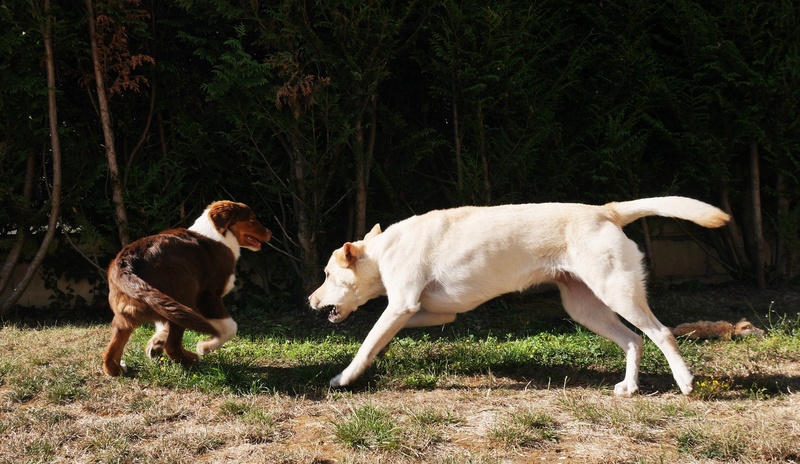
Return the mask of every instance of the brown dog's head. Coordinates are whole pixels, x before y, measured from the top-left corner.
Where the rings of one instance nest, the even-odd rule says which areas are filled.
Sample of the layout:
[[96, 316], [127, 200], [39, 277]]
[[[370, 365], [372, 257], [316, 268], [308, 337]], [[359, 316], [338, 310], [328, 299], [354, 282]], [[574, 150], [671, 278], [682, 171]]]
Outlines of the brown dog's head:
[[245, 204], [225, 200], [212, 203], [207, 209], [209, 218], [219, 233], [224, 236], [226, 231], [230, 230], [236, 238], [240, 247], [248, 248], [253, 251], [259, 251], [261, 248], [261, 243], [269, 241], [271, 237], [271, 232], [260, 223], [251, 209]]
[[379, 271], [377, 262], [369, 257], [365, 251], [367, 242], [381, 233], [380, 226], [376, 224], [370, 232], [361, 241], [345, 243], [342, 247], [334, 251], [325, 268], [325, 282], [308, 297], [311, 308], [315, 310], [330, 309], [328, 317], [330, 322], [337, 323], [346, 319], [350, 313], [369, 300], [385, 293]]

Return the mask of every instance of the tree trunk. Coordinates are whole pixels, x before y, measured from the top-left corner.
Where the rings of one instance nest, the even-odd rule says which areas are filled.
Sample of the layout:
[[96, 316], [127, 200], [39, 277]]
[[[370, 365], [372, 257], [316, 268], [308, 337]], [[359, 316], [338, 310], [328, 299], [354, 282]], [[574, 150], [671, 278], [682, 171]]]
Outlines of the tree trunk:
[[727, 232], [728, 252], [731, 257], [733, 267], [740, 268], [745, 267], [749, 261], [743, 239], [743, 233], [736, 219], [736, 217], [730, 203], [730, 196], [727, 179], [723, 179], [720, 193], [721, 209], [730, 215], [730, 221], [723, 231]]
[[655, 262], [652, 247], [652, 242], [650, 234], [649, 225], [645, 216], [640, 220], [642, 225], [645, 254], [645, 259], [649, 264], [649, 268], [652, 275], [656, 274]]
[[765, 250], [763, 234], [762, 213], [760, 191], [760, 178], [759, 155], [758, 146], [756, 141], [751, 141], [750, 149], [751, 179], [751, 191], [753, 215], [752, 219], [753, 223], [754, 257], [753, 262], [758, 286], [761, 290], [766, 288], [765, 265]]
[[454, 147], [456, 166], [456, 173], [457, 177], [456, 184], [460, 199], [464, 200], [464, 169], [462, 155], [462, 146], [461, 135], [459, 131], [460, 120], [459, 122], [458, 102], [454, 96], [452, 101], [453, 119], [453, 129]]
[[151, 91], [150, 96], [149, 110], [145, 125], [143, 129], [140, 137], [136, 145], [127, 156], [127, 159], [122, 184], [123, 190], [127, 185], [127, 178], [136, 155], [147, 140], [151, 127], [156, 105], [156, 95], [155, 78], [152, 78], [150, 88]]
[[46, 255], [58, 226], [59, 217], [61, 186], [61, 154], [57, 114], [55, 69], [52, 40], [53, 20], [50, 16], [50, 0], [43, 0], [43, 13], [44, 19], [41, 28], [45, 50], [45, 62], [47, 75], [48, 95], [48, 107], [49, 127], [51, 139], [52, 157], [52, 189], [50, 197], [50, 214], [47, 229], [38, 250], [21, 280], [6, 299], [0, 303], [0, 315], [6, 314], [22, 295]]
[[[27, 233], [27, 224], [19, 222], [16, 229], [15, 241], [7, 256], [0, 274], [0, 294], [4, 292], [13, 275], [13, 271], [17, 264], [22, 253]], [[35, 156], [32, 151], [27, 157], [25, 178], [23, 188], [23, 198], [29, 203], [32, 193], [35, 165]]]
[[104, 136], [105, 150], [108, 166], [112, 191], [112, 200], [114, 205], [120, 243], [124, 246], [130, 243], [127, 214], [124, 202], [122, 179], [118, 165], [113, 130], [105, 85], [103, 68], [101, 62], [92, 0], [85, 0], [88, 17], [88, 24], [92, 58], [102, 127]]
[[298, 144], [291, 140], [285, 147], [290, 157], [291, 173], [294, 184], [293, 206], [297, 227], [297, 239], [300, 249], [300, 255], [301, 277], [303, 281], [304, 290], [308, 293], [312, 292], [316, 286], [316, 274], [317, 258], [316, 235], [312, 213], [316, 208], [309, 194], [303, 159], [299, 154]]
[[365, 233], [367, 191], [366, 166], [362, 118], [360, 114], [355, 123], [355, 133], [354, 154], [356, 169], [356, 189], [355, 212], [355, 226], [353, 236], [349, 238], [354, 240], [363, 237]]
[[775, 254], [776, 260], [775, 266], [780, 283], [784, 284], [793, 280], [797, 272], [797, 250], [791, 246], [791, 234], [797, 234], [797, 230], [792, 230], [790, 215], [789, 182], [787, 176], [781, 172], [779, 172], [776, 179], [777, 203], [777, 217], [778, 229]]
[[482, 111], [482, 106], [480, 100], [478, 100], [477, 107], [477, 119], [479, 139], [479, 155], [482, 167], [484, 198], [484, 203], [487, 205], [491, 204], [492, 198], [489, 171], [487, 147], [484, 123]]
[[377, 98], [373, 97], [370, 112], [370, 129], [366, 147], [364, 146], [363, 121], [360, 116], [356, 122], [356, 133], [355, 154], [357, 169], [356, 211], [354, 239], [362, 239], [366, 233], [366, 219], [369, 181], [372, 163], [374, 158], [374, 149], [376, 141], [377, 109]]

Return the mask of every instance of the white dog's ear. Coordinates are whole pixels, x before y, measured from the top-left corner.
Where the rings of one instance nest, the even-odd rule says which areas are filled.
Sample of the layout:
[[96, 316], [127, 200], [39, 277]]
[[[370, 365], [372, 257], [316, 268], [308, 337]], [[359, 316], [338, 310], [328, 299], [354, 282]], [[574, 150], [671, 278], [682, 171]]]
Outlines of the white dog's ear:
[[338, 265], [343, 268], [349, 267], [362, 257], [363, 253], [363, 245], [358, 245], [350, 242], [346, 242], [343, 247], [335, 252], [335, 258]]
[[364, 238], [365, 241], [370, 239], [378, 235], [382, 232], [379, 224], [375, 224], [371, 230], [371, 231], [366, 234]]

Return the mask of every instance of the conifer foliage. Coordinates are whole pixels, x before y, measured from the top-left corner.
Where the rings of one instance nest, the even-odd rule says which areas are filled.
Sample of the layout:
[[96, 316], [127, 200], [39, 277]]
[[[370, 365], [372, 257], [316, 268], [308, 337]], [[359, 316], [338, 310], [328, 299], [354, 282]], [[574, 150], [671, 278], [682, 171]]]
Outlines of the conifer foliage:
[[[764, 2], [734, 0], [649, 2], [643, 0], [578, 2], [494, 0], [384, 2], [348, 0], [286, 0], [274, 2], [90, 0], [46, 6], [43, 1], [7, 0], [0, 9], [0, 197], [0, 255], [6, 257], [0, 281], [7, 288], [13, 267], [26, 260], [50, 229], [57, 228], [55, 244], [44, 264], [57, 273], [78, 273], [100, 282], [107, 260], [125, 241], [171, 227], [185, 225], [211, 201], [227, 197], [250, 204], [276, 233], [273, 252], [252, 257], [252, 269], [271, 287], [300, 295], [315, 284], [322, 259], [342, 241], [355, 239], [375, 222], [389, 223], [430, 209], [468, 204], [555, 201], [598, 202], [664, 194], [690, 195], [723, 206], [735, 220], [710, 243], [736, 278], [766, 286], [797, 282], [800, 265], [800, 64], [800, 4], [791, 0]], [[48, 89], [55, 91], [61, 161], [56, 167], [49, 120]], [[48, 84], [43, 34], [50, 26], [56, 87]], [[54, 168], [62, 170], [60, 199], [53, 196]]]

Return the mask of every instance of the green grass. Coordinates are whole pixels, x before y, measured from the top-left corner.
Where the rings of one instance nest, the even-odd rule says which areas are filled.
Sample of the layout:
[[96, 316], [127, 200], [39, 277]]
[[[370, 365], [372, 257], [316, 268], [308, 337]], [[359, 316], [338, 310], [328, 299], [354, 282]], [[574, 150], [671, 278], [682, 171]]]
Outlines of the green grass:
[[272, 414], [264, 410], [254, 401], [250, 398], [239, 399], [235, 397], [223, 402], [220, 406], [220, 412], [222, 416], [228, 418], [233, 422], [237, 432], [237, 437], [246, 442], [254, 444], [272, 442], [275, 437], [276, 421]]
[[554, 442], [558, 442], [557, 424], [553, 418], [546, 414], [532, 409], [528, 409], [521, 411], [513, 412], [499, 422], [491, 429], [490, 436], [510, 446], [532, 448], [543, 448]]
[[[441, 337], [408, 334], [393, 340], [388, 351], [378, 358], [358, 384], [373, 383], [379, 388], [432, 389], [454, 377], [485, 374], [489, 372], [521, 372], [540, 369], [544, 372], [567, 369], [581, 371], [614, 372], [617, 377], [624, 371], [624, 355], [616, 345], [581, 328], [567, 332], [544, 332], [521, 337], [488, 335], [482, 338], [472, 335]], [[123, 358], [131, 371], [129, 376], [160, 387], [247, 394], [281, 391], [309, 391], [324, 388], [328, 380], [349, 363], [362, 342], [360, 338], [329, 335], [316, 338], [287, 340], [278, 338], [241, 336], [225, 345], [221, 351], [212, 353], [195, 366], [187, 369], [172, 362], [164, 357], [154, 360], [147, 358], [142, 349], [152, 332], [150, 328], [140, 328], [135, 333]], [[661, 353], [650, 343], [646, 342], [642, 362], [642, 371], [656, 374], [669, 374], [669, 369]], [[200, 336], [190, 332], [186, 336], [186, 348], [194, 346]], [[692, 358], [690, 346], [686, 357]]]
[[[269, 312], [257, 324], [239, 323], [246, 329], [220, 349], [189, 369], [166, 359], [147, 359], [142, 350], [154, 329], [145, 326], [135, 332], [123, 357], [131, 371], [118, 379], [100, 375], [100, 357], [110, 331], [106, 325], [23, 328], [11, 325], [0, 327], [0, 432], [4, 437], [0, 462], [238, 462], [526, 462], [545, 455], [551, 459], [592, 448], [597, 462], [689, 462], [693, 460], [788, 461], [800, 459], [800, 435], [795, 427], [800, 339], [793, 317], [774, 317], [765, 337], [730, 341], [680, 341], [681, 351], [696, 376], [695, 393], [687, 399], [679, 394], [663, 355], [652, 343], [645, 341], [640, 377], [642, 396], [615, 398], [612, 386], [624, 376], [624, 355], [616, 345], [568, 322], [521, 324], [526, 309], [509, 306], [476, 311], [443, 328], [402, 331], [386, 351], [350, 389], [330, 390], [327, 382], [351, 361], [377, 314], [366, 312], [344, 325], [303, 324], [302, 317], [270, 319]], [[202, 335], [188, 332], [184, 343], [191, 350]], [[606, 442], [622, 443], [609, 449]]]
[[390, 414], [382, 409], [371, 405], [366, 405], [356, 408], [350, 407], [348, 413], [344, 413], [333, 423], [335, 439], [350, 449], [396, 451], [401, 448], [400, 430], [396, 427]]
[[[364, 388], [425, 390], [449, 385], [458, 377], [491, 374], [523, 375], [535, 381], [560, 383], [572, 372], [582, 372], [584, 378], [595, 378], [598, 385], [612, 385], [622, 379], [625, 367], [624, 354], [615, 344], [576, 325], [559, 328], [554, 331], [500, 336], [490, 333], [479, 336], [469, 332], [436, 336], [428, 332], [404, 332], [393, 340], [388, 351], [378, 358], [353, 387]], [[156, 386], [173, 389], [195, 389], [206, 392], [245, 394], [300, 392], [318, 393], [326, 389], [328, 380], [348, 364], [360, 346], [363, 334], [346, 335], [328, 334], [287, 339], [282, 335], [242, 335], [229, 342], [219, 351], [206, 356], [196, 366], [185, 368], [163, 357], [153, 360], [146, 357], [142, 348], [152, 334], [152, 328], [144, 326], [134, 333], [124, 357], [130, 371], [128, 377]], [[800, 350], [799, 337], [772, 330], [769, 337], [726, 345], [734, 351], [744, 343], [750, 343], [744, 356], [771, 359], [777, 356], [790, 356]], [[641, 364], [642, 378], [652, 377], [671, 384], [671, 374], [663, 355], [649, 340], [645, 340]], [[716, 398], [730, 382], [723, 379], [707, 379], [703, 369], [696, 369], [698, 376], [698, 394], [708, 399]], [[681, 341], [681, 352], [689, 365], [702, 365], [704, 346], [694, 341]], [[80, 378], [67, 378], [60, 383], [67, 391], [49, 393], [67, 400], [72, 396], [82, 395]], [[763, 385], [756, 383], [747, 387], [754, 394], [776, 394], [785, 390], [785, 385]], [[32, 381], [27, 385], [18, 385], [18, 395], [21, 401], [36, 395], [38, 382]], [[190, 350], [202, 336], [188, 331], [184, 343]]]

